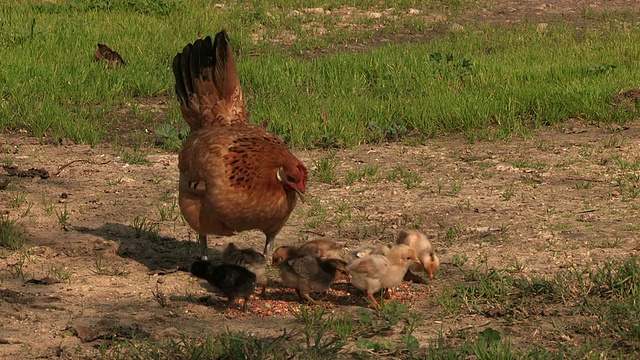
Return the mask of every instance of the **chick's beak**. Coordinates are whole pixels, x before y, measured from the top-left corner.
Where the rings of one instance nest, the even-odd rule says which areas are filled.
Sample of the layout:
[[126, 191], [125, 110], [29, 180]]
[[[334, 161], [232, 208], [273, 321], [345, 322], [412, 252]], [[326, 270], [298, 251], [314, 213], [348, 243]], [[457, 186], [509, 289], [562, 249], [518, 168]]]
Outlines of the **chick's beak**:
[[339, 274], [339, 278], [347, 282], [351, 282], [351, 276], [349, 272], [345, 270], [346, 271], [340, 271]]

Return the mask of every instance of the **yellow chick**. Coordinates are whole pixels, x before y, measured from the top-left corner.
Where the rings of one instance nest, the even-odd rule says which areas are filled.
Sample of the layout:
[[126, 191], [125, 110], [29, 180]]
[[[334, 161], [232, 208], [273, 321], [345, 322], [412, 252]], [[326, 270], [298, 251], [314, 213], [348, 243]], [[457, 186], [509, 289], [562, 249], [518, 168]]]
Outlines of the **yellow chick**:
[[351, 284], [355, 287], [365, 292], [367, 297], [376, 308], [381, 307], [372, 295], [383, 288], [393, 288], [397, 286], [401, 283], [406, 272], [410, 265], [415, 264], [420, 264], [416, 254], [415, 250], [406, 245], [400, 244], [396, 244], [390, 249], [386, 255], [376, 254], [369, 255], [356, 259], [346, 267], [352, 277]]
[[433, 280], [435, 273], [439, 266], [440, 262], [438, 257], [435, 252], [432, 244], [423, 233], [417, 230], [402, 230], [397, 234], [396, 243], [406, 245], [412, 248], [416, 251], [418, 259], [420, 260], [420, 265], [412, 265], [409, 269], [412, 273], [419, 272], [426, 272], [428, 275], [430, 280]]

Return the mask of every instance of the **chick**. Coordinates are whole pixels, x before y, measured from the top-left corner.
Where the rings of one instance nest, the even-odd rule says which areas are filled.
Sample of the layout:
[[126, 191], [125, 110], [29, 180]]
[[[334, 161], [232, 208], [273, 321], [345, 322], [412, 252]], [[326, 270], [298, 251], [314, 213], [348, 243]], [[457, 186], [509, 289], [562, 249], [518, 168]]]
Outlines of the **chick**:
[[423, 280], [412, 273], [421, 272], [426, 272], [428, 275], [430, 280], [433, 280], [435, 273], [439, 266], [440, 262], [438, 257], [435, 252], [432, 244], [423, 233], [417, 230], [401, 230], [398, 234], [396, 240], [396, 244], [404, 244], [414, 249], [421, 264], [419, 265], [412, 265], [406, 275], [408, 276], [404, 279], [421, 282]]
[[256, 284], [262, 285], [261, 295], [264, 294], [267, 286], [266, 259], [264, 255], [252, 248], [239, 249], [233, 242], [228, 244], [222, 253], [221, 258], [223, 264], [229, 264], [241, 266], [255, 274], [256, 278]]
[[351, 251], [346, 255], [348, 263], [350, 263], [357, 259], [370, 255], [376, 254], [381, 255], [386, 255], [392, 247], [392, 244], [385, 244], [387, 245], [369, 246], [364, 246]]
[[325, 239], [314, 239], [316, 240], [311, 240], [304, 243], [298, 247], [282, 246], [275, 250], [272, 256], [272, 264], [277, 265], [282, 261], [289, 258], [298, 257], [306, 255], [309, 255], [323, 259], [341, 259], [341, 254], [344, 247], [333, 241]]
[[240, 266], [230, 264], [214, 265], [205, 260], [197, 260], [192, 265], [190, 271], [196, 277], [207, 280], [209, 284], [214, 286], [224, 293], [228, 300], [227, 308], [233, 303], [238, 296], [245, 299], [242, 310], [246, 312], [246, 308], [250, 295], [254, 292], [256, 277], [254, 273]]
[[295, 289], [301, 303], [305, 299], [314, 305], [318, 305], [323, 303], [310, 297], [309, 292], [325, 292], [334, 281], [342, 279], [349, 280], [348, 272], [346, 268], [347, 263], [339, 259], [322, 259], [309, 255], [305, 255], [286, 259], [279, 262], [279, 267], [282, 279], [287, 286]]
[[402, 244], [396, 244], [390, 249], [386, 255], [376, 254], [371, 254], [355, 260], [346, 267], [352, 277], [351, 282], [353, 286], [365, 292], [367, 297], [376, 308], [381, 307], [372, 295], [383, 288], [392, 288], [397, 286], [401, 283], [406, 272], [410, 265], [415, 264], [420, 264], [414, 249]]

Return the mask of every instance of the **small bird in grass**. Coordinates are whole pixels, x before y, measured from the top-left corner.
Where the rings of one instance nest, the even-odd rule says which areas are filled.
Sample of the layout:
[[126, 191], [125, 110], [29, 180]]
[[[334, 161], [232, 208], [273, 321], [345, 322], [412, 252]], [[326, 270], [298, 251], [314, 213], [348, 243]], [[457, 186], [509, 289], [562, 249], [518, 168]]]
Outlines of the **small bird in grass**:
[[190, 271], [196, 277], [207, 280], [208, 283], [222, 291], [228, 299], [227, 307], [234, 303], [236, 298], [244, 298], [244, 302], [242, 310], [246, 312], [246, 308], [250, 295], [254, 292], [256, 280], [256, 275], [243, 267], [230, 264], [214, 265], [210, 262], [206, 260], [197, 260], [192, 265]]
[[107, 63], [110, 68], [125, 66], [127, 65], [119, 53], [113, 50], [109, 46], [102, 44], [98, 43], [97, 45], [98, 49], [94, 51], [94, 56], [96, 61], [103, 61]]
[[262, 286], [261, 294], [264, 294], [266, 289], [267, 284], [266, 263], [266, 259], [264, 255], [252, 248], [239, 249], [234, 243], [229, 243], [222, 253], [221, 258], [223, 264], [230, 264], [242, 266], [256, 275], [256, 283]]

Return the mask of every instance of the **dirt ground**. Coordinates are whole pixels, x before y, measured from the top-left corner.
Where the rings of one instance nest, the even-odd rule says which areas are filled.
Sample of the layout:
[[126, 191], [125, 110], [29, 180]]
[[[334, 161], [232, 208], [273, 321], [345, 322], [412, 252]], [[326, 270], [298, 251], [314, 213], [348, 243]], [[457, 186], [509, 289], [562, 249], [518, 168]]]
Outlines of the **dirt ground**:
[[[470, 142], [460, 136], [447, 136], [415, 145], [396, 143], [333, 151], [295, 151], [301, 160], [312, 167], [318, 160], [330, 158], [338, 179], [335, 185], [325, 184], [313, 176], [309, 184], [310, 202], [299, 204], [277, 240], [278, 245], [298, 243], [301, 239], [325, 237], [345, 244], [348, 248], [389, 242], [400, 228], [418, 227], [433, 240], [443, 265], [432, 282], [407, 285], [395, 296], [410, 305], [410, 310], [423, 313], [427, 320], [414, 334], [423, 344], [455, 329], [492, 327], [529, 342], [580, 344], [582, 338], [559, 339], [480, 314], [458, 317], [436, 316], [428, 298], [464, 276], [451, 259], [466, 257], [462, 270], [485, 264], [489, 268], [501, 269], [521, 263], [524, 275], [552, 274], [565, 267], [595, 265], [606, 259], [624, 258], [640, 251], [636, 230], [639, 223], [638, 174], [634, 166], [640, 159], [640, 120], [624, 126], [594, 126], [576, 118], [557, 127], [534, 131], [529, 138], [500, 142]], [[272, 281], [267, 293], [268, 306], [254, 299], [247, 314], [222, 309], [224, 298], [184, 271], [197, 254], [196, 235], [181, 219], [177, 207], [177, 155], [153, 149], [146, 164], [127, 164], [111, 146], [49, 146], [21, 134], [0, 135], [3, 157], [21, 169], [44, 168], [51, 177], [16, 178], [0, 170], [0, 179], [10, 182], [0, 193], [0, 212], [16, 220], [27, 236], [27, 251], [0, 251], [0, 358], [74, 357], [95, 356], [100, 339], [117, 328], [155, 339], [174, 337], [181, 333], [196, 335], [217, 329], [251, 329], [256, 335], [278, 334], [296, 323], [287, 308], [297, 303], [295, 294]], [[640, 1], [504, 1], [475, 12], [475, 20], [495, 22], [556, 18], [580, 20], [585, 8], [596, 13], [607, 11], [640, 10]], [[368, 305], [344, 283], [328, 295], [332, 313]], [[261, 250], [265, 240], [259, 232], [248, 232], [229, 238], [210, 239], [211, 252], [219, 251], [229, 240]], [[360, 179], [346, 186], [346, 174], [367, 165], [378, 165], [378, 179]], [[554, 320], [543, 315], [532, 317], [530, 326], [544, 328]], [[387, 176], [401, 165], [409, 172], [393, 180]]]

